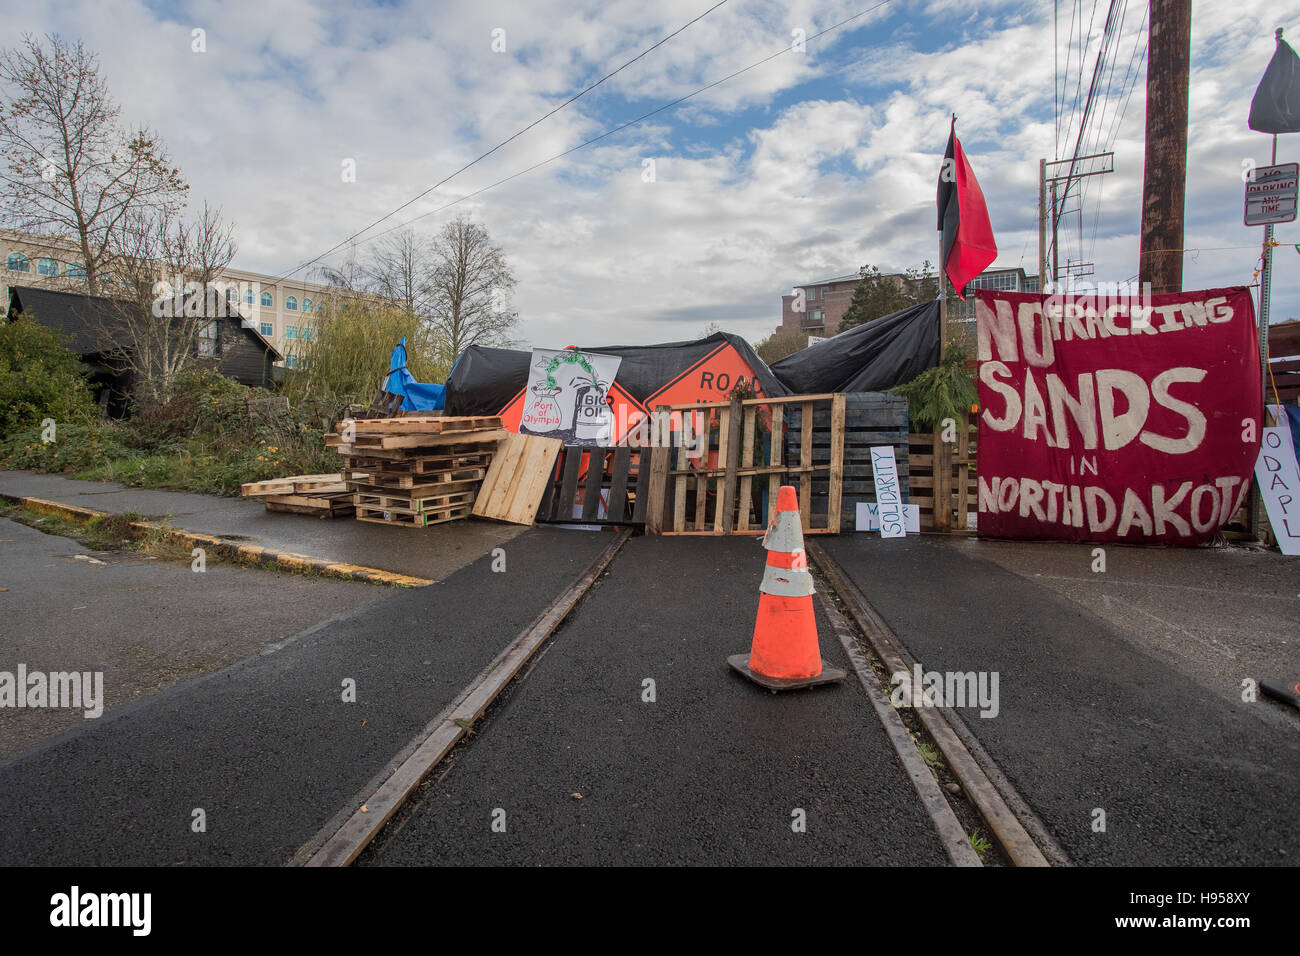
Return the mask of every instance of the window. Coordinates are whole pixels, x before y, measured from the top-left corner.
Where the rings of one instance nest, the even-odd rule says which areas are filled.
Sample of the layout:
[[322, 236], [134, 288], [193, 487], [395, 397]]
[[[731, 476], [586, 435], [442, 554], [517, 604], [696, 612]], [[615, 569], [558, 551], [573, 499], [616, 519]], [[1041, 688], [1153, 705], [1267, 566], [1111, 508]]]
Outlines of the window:
[[298, 339], [298, 327], [293, 325], [286, 325], [284, 335], [286, 339]]
[[273, 296], [271, 292], [267, 291], [260, 294], [260, 305], [263, 307], [273, 307]]
[[314, 337], [314, 329], [310, 327], [302, 327], [300, 330], [300, 338], [305, 341], [312, 341]]
[[30, 266], [28, 258], [24, 255], [15, 251], [7, 256], [7, 269], [11, 271], [16, 271], [25, 273], [30, 271]]
[[822, 286], [821, 289], [821, 293], [820, 298], [825, 301], [830, 290], [830, 286]]
[[286, 357], [285, 363], [288, 368], [298, 368], [298, 358], [294, 355], [290, 355]]
[[286, 297], [284, 308], [290, 311], [298, 311], [298, 303], [296, 297], [292, 296]]
[[76, 279], [86, 280], [86, 275], [84, 265], [80, 263], [68, 263], [66, 270], [66, 277]]
[[219, 346], [219, 327], [217, 322], [213, 321], [201, 328], [199, 334], [198, 350], [200, 357], [214, 357], [218, 354]]
[[272, 323], [266, 322], [262, 322], [260, 325], [260, 333], [262, 336], [269, 337], [273, 335], [273, 327]]
[[233, 286], [227, 286], [225, 290], [225, 300], [228, 305], [238, 305], [238, 290]]
[[253, 305], [254, 298], [252, 288], [245, 289], [243, 296], [243, 300], [245, 304], [250, 306]]
[[38, 261], [38, 272], [40, 275], [57, 277], [59, 274], [59, 268], [58, 264], [55, 260], [48, 258], [40, 258]]
[[302, 306], [301, 311], [304, 313], [313, 313], [313, 301], [309, 298], [304, 298], [302, 301]]

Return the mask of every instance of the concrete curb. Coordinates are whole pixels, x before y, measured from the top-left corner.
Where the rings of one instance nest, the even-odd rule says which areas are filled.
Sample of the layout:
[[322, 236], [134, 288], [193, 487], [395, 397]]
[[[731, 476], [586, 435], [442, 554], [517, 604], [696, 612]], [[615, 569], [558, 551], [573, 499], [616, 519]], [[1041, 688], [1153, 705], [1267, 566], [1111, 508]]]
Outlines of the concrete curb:
[[[400, 587], [419, 587], [435, 583], [431, 580], [377, 569], [287, 552], [280, 552], [257, 546], [240, 544], [211, 535], [171, 528], [157, 522], [137, 521], [129, 523], [130, 529], [136, 540], [160, 531], [169, 540], [190, 548], [201, 548], [236, 563], [260, 566], [269, 562], [283, 570], [299, 573], [315, 573], [323, 576]], [[37, 513], [60, 517], [74, 522], [87, 523], [97, 518], [110, 517], [114, 514], [34, 497], [18, 497], [0, 494], [0, 498]]]

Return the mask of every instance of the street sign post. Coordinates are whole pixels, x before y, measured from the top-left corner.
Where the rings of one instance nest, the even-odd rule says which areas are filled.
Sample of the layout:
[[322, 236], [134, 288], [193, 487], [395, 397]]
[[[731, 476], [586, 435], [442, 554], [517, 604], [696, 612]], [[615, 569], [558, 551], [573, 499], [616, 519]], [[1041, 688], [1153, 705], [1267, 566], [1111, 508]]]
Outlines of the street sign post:
[[1295, 221], [1297, 217], [1297, 200], [1300, 195], [1300, 164], [1291, 163], [1256, 168], [1245, 183], [1245, 201], [1244, 222], [1246, 226], [1268, 225]]

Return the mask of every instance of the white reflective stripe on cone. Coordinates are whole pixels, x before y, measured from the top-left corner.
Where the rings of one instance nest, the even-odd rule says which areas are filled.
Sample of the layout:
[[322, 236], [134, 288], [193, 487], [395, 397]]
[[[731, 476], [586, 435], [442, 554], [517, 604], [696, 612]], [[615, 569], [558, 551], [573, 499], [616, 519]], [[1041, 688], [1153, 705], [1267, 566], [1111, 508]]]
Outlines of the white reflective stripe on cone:
[[763, 546], [768, 550], [790, 553], [803, 550], [804, 545], [800, 515], [796, 512], [778, 512], [763, 539]]
[[784, 569], [768, 565], [765, 569], [765, 573], [760, 588], [760, 592], [775, 596], [798, 597], [809, 596], [814, 593], [814, 585], [812, 577], [807, 568]]

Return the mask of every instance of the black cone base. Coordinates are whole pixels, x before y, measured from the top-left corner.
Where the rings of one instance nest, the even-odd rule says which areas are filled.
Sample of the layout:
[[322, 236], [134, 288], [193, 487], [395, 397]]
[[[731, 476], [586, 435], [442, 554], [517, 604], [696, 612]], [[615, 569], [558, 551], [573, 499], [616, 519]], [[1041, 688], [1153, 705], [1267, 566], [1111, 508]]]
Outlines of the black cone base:
[[815, 676], [799, 678], [781, 678], [771, 677], [751, 670], [748, 664], [750, 653], [743, 653], [727, 657], [727, 663], [735, 670], [756, 683], [774, 692], [806, 688], [827, 684], [838, 683], [848, 675], [845, 670], [832, 667], [823, 659], [821, 673]]

